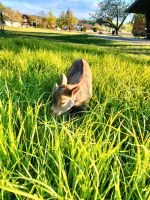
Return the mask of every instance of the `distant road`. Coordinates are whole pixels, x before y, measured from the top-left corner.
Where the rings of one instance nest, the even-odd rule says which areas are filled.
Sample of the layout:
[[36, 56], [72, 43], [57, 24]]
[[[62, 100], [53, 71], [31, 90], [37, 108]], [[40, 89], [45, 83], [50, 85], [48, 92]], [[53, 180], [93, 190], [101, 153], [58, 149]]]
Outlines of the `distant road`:
[[125, 36], [113, 36], [105, 35], [97, 34], [93, 34], [93, 36], [99, 37], [99, 38], [108, 40], [117, 41], [125, 42], [137, 45], [150, 45], [150, 40], [149, 40], [142, 38], [127, 37]]

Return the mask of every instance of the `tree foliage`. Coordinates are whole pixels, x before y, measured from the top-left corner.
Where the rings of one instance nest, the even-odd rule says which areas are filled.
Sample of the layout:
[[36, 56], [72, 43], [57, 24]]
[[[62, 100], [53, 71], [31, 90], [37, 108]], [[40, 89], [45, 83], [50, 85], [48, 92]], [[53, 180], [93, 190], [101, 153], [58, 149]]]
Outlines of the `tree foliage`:
[[7, 7], [4, 7], [2, 3], [0, 1], [0, 11], [2, 10], [3, 12], [4, 20], [8, 20], [12, 22], [12, 23], [15, 21], [22, 23], [22, 25], [27, 25], [36, 27], [47, 28], [53, 29], [57, 27], [57, 26], [61, 28], [62, 30], [65, 27], [70, 30], [74, 28], [74, 24], [77, 24], [78, 20], [74, 17], [73, 13], [69, 8], [65, 13], [63, 10], [57, 20], [52, 11], [50, 11], [46, 17], [43, 13], [43, 12], [40, 14], [44, 16], [32, 15], [30, 15], [22, 14]]
[[35, 15], [29, 15], [28, 18], [28, 23], [32, 26], [37, 27], [35, 28], [40, 27], [41, 21], [42, 21], [42, 17]]
[[48, 25], [50, 29], [54, 29], [56, 26], [56, 20], [57, 20], [55, 16], [54, 16], [52, 11], [50, 11], [47, 18]]
[[10, 8], [6, 7], [0, 2], [0, 10], [2, 13], [1, 14], [1, 18], [2, 16], [3, 20], [10, 20], [12, 22], [17, 21], [18, 22], [22, 22], [22, 16], [18, 11], [14, 11]]
[[62, 30], [66, 24], [65, 16], [65, 12], [63, 10], [57, 19], [57, 23], [58, 27], [60, 27]]
[[9, 20], [13, 22], [13, 21], [22, 22], [22, 16], [18, 11], [14, 11], [10, 8], [4, 8], [3, 11], [3, 15], [5, 20]]
[[1, 34], [4, 29], [4, 23], [3, 16], [2, 12], [4, 8], [3, 4], [0, 2], [0, 32]]
[[69, 8], [66, 12], [65, 17], [65, 24], [68, 28], [69, 30], [73, 29], [73, 25], [77, 23], [78, 20], [74, 17], [73, 13]]
[[92, 16], [96, 21], [98, 23], [101, 25], [103, 24], [112, 28], [115, 30], [117, 36], [119, 30], [123, 24], [125, 20], [127, 17], [128, 13], [126, 11], [129, 5], [126, 0], [100, 0], [98, 3], [98, 9]]
[[0, 10], [1, 12], [4, 8], [4, 5], [0, 2]]
[[66, 25], [67, 29], [71, 30], [72, 28], [73, 30], [73, 25], [77, 23], [78, 22], [77, 18], [74, 17], [73, 13], [69, 8], [66, 12], [66, 14], [63, 10], [62, 12], [58, 18], [57, 20], [57, 24], [62, 30]]

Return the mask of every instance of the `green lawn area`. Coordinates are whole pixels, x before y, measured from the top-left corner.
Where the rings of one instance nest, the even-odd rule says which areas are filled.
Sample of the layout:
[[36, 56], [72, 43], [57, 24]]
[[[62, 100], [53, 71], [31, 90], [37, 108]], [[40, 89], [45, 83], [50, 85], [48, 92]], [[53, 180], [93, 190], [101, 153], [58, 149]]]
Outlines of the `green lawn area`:
[[[22, 29], [21, 31], [11, 30], [6, 30], [0, 37], [0, 199], [15, 199], [19, 200], [26, 199], [73, 199], [118, 200], [122, 199], [127, 200], [136, 200], [134, 199], [147, 200], [150, 196], [150, 81], [150, 46], [138, 46], [131, 45], [121, 42], [116, 42], [104, 40], [85, 34], [66, 33], [37, 31]], [[74, 60], [83, 58], [87, 60], [91, 68], [93, 77], [93, 96], [83, 113], [64, 114], [63, 116], [53, 116], [50, 110], [51, 106], [51, 93], [54, 83], [59, 82], [61, 73], [66, 72]]]

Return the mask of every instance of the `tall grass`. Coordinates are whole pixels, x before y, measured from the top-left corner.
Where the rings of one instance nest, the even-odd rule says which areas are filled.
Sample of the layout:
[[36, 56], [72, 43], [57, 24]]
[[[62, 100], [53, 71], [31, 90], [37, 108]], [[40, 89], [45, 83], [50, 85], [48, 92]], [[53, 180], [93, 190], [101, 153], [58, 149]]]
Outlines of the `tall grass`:
[[[146, 54], [150, 49], [149, 47], [142, 47], [128, 46], [125, 44], [105, 41], [85, 35], [64, 35], [60, 34], [40, 33], [7, 32], [4, 36], [0, 38], [0, 189], [0, 199], [69, 199], [114, 199], [118, 200], [122, 199], [133, 200], [137, 199], [146, 200], [150, 198], [150, 129], [149, 125], [150, 113], [150, 56]], [[59, 81], [59, 77], [60, 73], [66, 71], [74, 60], [80, 58], [84, 58], [89, 62], [93, 76], [93, 96], [86, 109], [82, 114], [68, 114], [58, 117], [53, 116], [50, 111], [51, 101], [51, 91], [54, 83]]]

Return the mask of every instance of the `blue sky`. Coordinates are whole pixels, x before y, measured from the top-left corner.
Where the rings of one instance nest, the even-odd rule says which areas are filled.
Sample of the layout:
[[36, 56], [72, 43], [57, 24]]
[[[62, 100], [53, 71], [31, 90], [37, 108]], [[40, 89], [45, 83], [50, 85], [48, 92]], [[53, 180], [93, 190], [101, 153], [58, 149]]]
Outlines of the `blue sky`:
[[96, 9], [97, 1], [98, 0], [0, 0], [5, 6], [10, 7], [15, 10], [17, 10], [21, 12], [21, 13], [30, 14], [45, 14], [45, 16], [48, 12], [48, 11], [52, 10], [54, 14], [58, 17], [62, 10], [66, 11], [68, 8], [72, 10], [74, 14], [77, 18], [89, 18], [89, 13], [91, 13]]
[[[50, 10], [52, 10], [55, 16], [58, 17], [61, 12], [62, 11], [66, 11], [68, 8], [72, 10], [74, 14], [78, 19], [89, 18], [89, 13], [93, 13], [96, 9], [98, 0], [0, 0], [0, 2], [4, 4], [5, 6], [10, 7], [14, 10], [17, 10], [24, 14], [43, 15], [47, 15]], [[128, 1], [135, 1], [133, 0], [125, 0]]]

